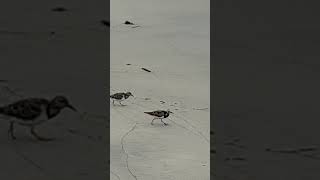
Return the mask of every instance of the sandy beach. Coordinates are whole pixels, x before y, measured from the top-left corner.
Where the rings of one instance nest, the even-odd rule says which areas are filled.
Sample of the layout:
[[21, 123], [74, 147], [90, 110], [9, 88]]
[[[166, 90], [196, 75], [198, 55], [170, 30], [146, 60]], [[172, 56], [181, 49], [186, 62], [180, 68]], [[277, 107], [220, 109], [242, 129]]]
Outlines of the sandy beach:
[[213, 105], [215, 113], [212, 115], [213, 119], [214, 130], [216, 135], [212, 140], [217, 149], [216, 155], [212, 157], [214, 166], [213, 172], [215, 180], [299, 180], [303, 179], [314, 180], [320, 179], [319, 166], [320, 153], [319, 148], [319, 84], [319, 44], [320, 36], [318, 32], [320, 26], [318, 22], [319, 14], [314, 4], [310, 3], [297, 2], [293, 5], [288, 1], [267, 1], [263, 2], [247, 1], [230, 1], [223, 3], [217, 3], [214, 10], [215, 18], [213, 19], [215, 30], [213, 45], [215, 58], [211, 70], [215, 74], [214, 83]]
[[[171, 180], [181, 179], [190, 180], [208, 180], [210, 176], [210, 89], [210, 47], [209, 0], [202, 0], [196, 3], [190, 0], [180, 1], [169, 1], [141, 0], [133, 2], [128, 0], [122, 1], [112, 0], [111, 5], [111, 26], [110, 30], [111, 48], [110, 89], [111, 93], [130, 91], [134, 96], [123, 102], [126, 106], [110, 105], [111, 121], [111, 138], [110, 143], [111, 171], [110, 178], [114, 180], [124, 179], [129, 180]], [[154, 126], [150, 124], [152, 117], [142, 112], [146, 111], [163, 110], [168, 109], [173, 112], [168, 118], [163, 120], [170, 125], [164, 126], [160, 121], [155, 121]], [[135, 25], [124, 25], [124, 21], [130, 21]], [[152, 72], [145, 71], [140, 68], [148, 69]]]

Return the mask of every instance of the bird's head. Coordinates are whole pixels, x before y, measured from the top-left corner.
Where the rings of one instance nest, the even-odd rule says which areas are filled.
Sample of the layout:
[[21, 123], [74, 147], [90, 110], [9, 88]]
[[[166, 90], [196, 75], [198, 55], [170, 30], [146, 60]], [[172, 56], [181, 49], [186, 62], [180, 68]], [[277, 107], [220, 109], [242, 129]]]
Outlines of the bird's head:
[[62, 96], [55, 96], [57, 97], [53, 98], [52, 103], [55, 107], [60, 108], [58, 109], [68, 108], [74, 111], [77, 111], [69, 102], [66, 97]]
[[130, 96], [134, 97], [132, 93], [131, 92], [127, 92], [125, 93], [127, 97], [131, 97]]

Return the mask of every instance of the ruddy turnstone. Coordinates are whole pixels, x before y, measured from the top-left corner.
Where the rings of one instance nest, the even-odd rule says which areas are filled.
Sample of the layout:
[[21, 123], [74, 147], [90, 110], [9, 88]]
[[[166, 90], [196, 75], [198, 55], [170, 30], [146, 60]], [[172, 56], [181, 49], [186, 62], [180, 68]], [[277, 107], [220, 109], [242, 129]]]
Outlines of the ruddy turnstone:
[[119, 103], [119, 104], [124, 105], [120, 103], [123, 102], [122, 101], [129, 98], [130, 96], [134, 97], [131, 92], [125, 92], [127, 93], [119, 92], [121, 93], [116, 93], [112, 95], [110, 95], [110, 97], [113, 101], [113, 105], [114, 103], [114, 101], [118, 101]]
[[151, 125], [153, 125], [153, 121], [156, 119], [160, 119], [161, 121], [164, 125], [168, 125], [167, 123], [163, 122], [163, 119], [169, 117], [169, 114], [172, 113], [174, 113], [169, 110], [166, 111], [162, 110], [156, 110], [158, 111], [147, 112], [143, 112], [150, 115], [154, 117], [154, 118], [151, 123]]
[[8, 119], [10, 122], [10, 124], [8, 132], [12, 139], [17, 139], [14, 135], [14, 124], [16, 123], [20, 125], [30, 127], [30, 133], [39, 140], [46, 141], [53, 140], [53, 138], [45, 138], [38, 135], [35, 131], [35, 126], [43, 123], [55, 117], [59, 114], [61, 110], [65, 108], [69, 108], [76, 112], [76, 110], [68, 101], [66, 97], [62, 96], [57, 96], [51, 100], [49, 100], [42, 98], [29, 98], [23, 99], [8, 105], [0, 107], [0, 115], [4, 118]]

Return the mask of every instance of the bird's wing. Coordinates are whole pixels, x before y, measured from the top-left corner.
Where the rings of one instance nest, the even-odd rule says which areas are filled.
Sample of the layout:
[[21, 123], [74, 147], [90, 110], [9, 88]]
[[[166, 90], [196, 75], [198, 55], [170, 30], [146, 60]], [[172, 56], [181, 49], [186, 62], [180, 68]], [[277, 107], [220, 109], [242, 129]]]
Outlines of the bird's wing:
[[41, 106], [43, 105], [47, 105], [49, 102], [47, 100], [39, 98], [31, 98], [27, 99], [21, 100], [6, 106], [2, 108], [2, 114], [3, 114], [26, 120], [31, 120], [39, 116], [41, 116], [40, 115], [42, 111]]
[[122, 99], [122, 95], [123, 97], [122, 93], [117, 93], [109, 96], [112, 98], [115, 99]]
[[160, 117], [164, 116], [163, 111], [159, 110], [151, 112], [144, 112], [147, 114], [154, 116]]

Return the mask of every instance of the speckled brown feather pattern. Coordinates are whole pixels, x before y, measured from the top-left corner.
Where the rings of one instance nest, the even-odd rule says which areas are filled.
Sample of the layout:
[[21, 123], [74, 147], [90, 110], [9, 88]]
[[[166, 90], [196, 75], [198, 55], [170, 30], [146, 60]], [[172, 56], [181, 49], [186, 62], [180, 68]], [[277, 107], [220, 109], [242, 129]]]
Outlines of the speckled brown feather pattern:
[[7, 115], [5, 116], [10, 116], [21, 119], [26, 121], [30, 121], [40, 116], [42, 112], [41, 106], [45, 106], [46, 108], [49, 104], [51, 102], [43, 98], [29, 98], [27, 99], [21, 100], [16, 102], [0, 108], [0, 114]]

